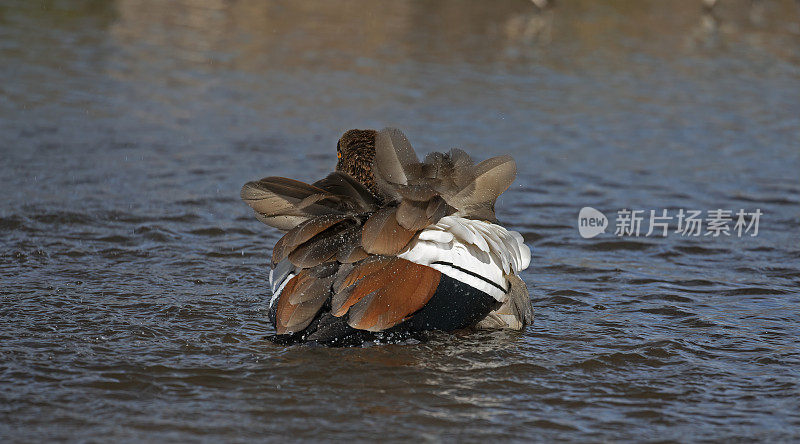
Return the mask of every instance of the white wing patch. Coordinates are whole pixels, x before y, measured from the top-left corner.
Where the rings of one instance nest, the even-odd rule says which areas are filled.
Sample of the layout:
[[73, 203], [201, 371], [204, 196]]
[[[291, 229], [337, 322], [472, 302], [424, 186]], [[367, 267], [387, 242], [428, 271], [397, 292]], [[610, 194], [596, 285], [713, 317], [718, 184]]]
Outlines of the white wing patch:
[[531, 257], [530, 250], [519, 233], [508, 230], [496, 224], [453, 216], [447, 216], [422, 231], [419, 235], [399, 257], [434, 268], [445, 274], [491, 295], [500, 302], [505, 302], [510, 284], [505, 276], [518, 273], [529, 266]]
[[290, 263], [288, 259], [285, 259], [271, 269], [269, 274], [270, 286], [273, 294], [270, 300], [269, 308], [271, 308], [280, 295], [288, 281], [296, 275], [294, 266]]

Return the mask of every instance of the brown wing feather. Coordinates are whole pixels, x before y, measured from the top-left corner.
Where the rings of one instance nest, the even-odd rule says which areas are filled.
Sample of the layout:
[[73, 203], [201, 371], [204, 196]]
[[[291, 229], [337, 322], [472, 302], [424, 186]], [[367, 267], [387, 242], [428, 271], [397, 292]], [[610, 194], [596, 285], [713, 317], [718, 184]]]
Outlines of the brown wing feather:
[[456, 211], [455, 209], [449, 206], [442, 197], [437, 195], [426, 201], [417, 201], [405, 199], [399, 204], [396, 216], [399, 224], [403, 227], [411, 231], [419, 231], [430, 225], [435, 223], [443, 217]]
[[258, 219], [264, 223], [283, 230], [290, 230], [299, 224], [315, 217], [333, 214], [350, 214], [367, 212], [377, 210], [378, 201], [365, 186], [346, 174], [339, 172], [335, 172], [312, 185], [291, 179], [279, 177], [269, 177], [246, 183], [241, 190], [241, 198], [253, 208]]
[[386, 195], [392, 197], [398, 197], [395, 185], [408, 183], [408, 174], [407, 169], [413, 165], [419, 163], [417, 156], [405, 135], [399, 130], [395, 128], [386, 128], [377, 133], [375, 140], [375, 157], [373, 170], [378, 188]]
[[431, 185], [430, 181], [419, 181], [420, 183], [412, 185], [397, 185], [396, 190], [403, 199], [408, 199], [418, 201], [426, 201], [438, 195], [438, 193]]
[[439, 285], [441, 274], [438, 270], [399, 258], [380, 258], [376, 260], [368, 260], [352, 269], [344, 280], [337, 281], [338, 290], [331, 301], [335, 309], [334, 316], [342, 316], [348, 312], [348, 324], [354, 328], [372, 331], [380, 331], [395, 326], [420, 309], [430, 300]]
[[303, 330], [309, 325], [330, 295], [337, 264], [327, 264], [322, 266], [304, 270], [289, 280], [281, 293], [276, 310], [276, 334], [292, 334]]
[[426, 209], [428, 205], [428, 201], [415, 201], [404, 199], [398, 207], [396, 217], [399, 224], [404, 228], [411, 231], [419, 231], [431, 224], [432, 222], [426, 213]]
[[378, 205], [378, 201], [374, 195], [363, 185], [345, 173], [337, 171], [330, 174], [325, 178], [312, 184], [323, 189], [330, 193], [340, 196], [346, 197], [348, 202], [356, 204], [353, 210], [359, 212], [374, 211]]
[[[370, 289], [368, 282], [378, 282], [364, 279], [379, 271], [392, 262], [395, 259], [382, 256], [371, 256], [357, 264], [345, 266], [341, 267], [334, 283], [334, 295], [331, 303], [333, 316], [341, 316], [345, 314], [350, 307], [370, 292], [378, 288]], [[357, 291], [355, 284], [359, 282], [363, 284]]]
[[[248, 182], [244, 185], [241, 191], [241, 198], [246, 202], [257, 212], [264, 214], [278, 214], [278, 212], [293, 208], [300, 201], [314, 195], [332, 195], [323, 189], [297, 180], [280, 177], [267, 177], [260, 180]], [[333, 205], [329, 203], [326, 208], [320, 208], [308, 209], [308, 213], [317, 209], [320, 214], [326, 214]]]
[[374, 213], [365, 223], [362, 230], [362, 245], [365, 251], [370, 254], [391, 255], [400, 253], [417, 232], [409, 230], [401, 226], [398, 222], [396, 215], [397, 211], [396, 207], [391, 207], [382, 209]]
[[342, 243], [337, 250], [336, 257], [337, 261], [344, 263], [351, 263], [359, 261], [367, 257], [368, 255], [361, 246], [361, 226], [355, 226], [342, 233], [341, 238]]
[[456, 211], [453, 207], [449, 206], [443, 198], [438, 196], [428, 201], [428, 204], [426, 208], [426, 214], [429, 219], [433, 223], [437, 222], [441, 218], [453, 213]]
[[457, 193], [444, 196], [448, 203], [459, 210], [467, 217], [494, 219], [493, 205], [495, 201], [511, 184], [514, 180], [516, 175], [516, 165], [514, 159], [506, 155], [488, 159], [474, 166], [472, 171], [473, 179]]
[[308, 241], [319, 234], [337, 224], [348, 219], [348, 216], [340, 215], [326, 215], [307, 220], [289, 231], [278, 241], [273, 249], [272, 262], [276, 264], [285, 258], [300, 245]]
[[342, 255], [342, 256], [337, 255], [337, 260], [345, 264], [348, 264], [357, 262], [367, 258], [370, 255], [359, 245], [351, 251], [349, 253], [347, 256]]
[[307, 219], [326, 214], [340, 214], [347, 208], [346, 198], [329, 193], [321, 188], [291, 179], [279, 177], [268, 177], [260, 180], [246, 183], [241, 189], [241, 197], [256, 213], [260, 221], [282, 230], [288, 230]]
[[284, 215], [267, 216], [256, 212], [255, 216], [258, 220], [266, 225], [285, 231], [290, 229], [308, 220], [308, 216]]
[[309, 240], [296, 247], [288, 256], [289, 260], [296, 266], [305, 268], [315, 266], [327, 261], [334, 260], [337, 254], [344, 246], [347, 242], [348, 236], [351, 230], [357, 228], [355, 222], [351, 220], [347, 220], [336, 224], [325, 230]]

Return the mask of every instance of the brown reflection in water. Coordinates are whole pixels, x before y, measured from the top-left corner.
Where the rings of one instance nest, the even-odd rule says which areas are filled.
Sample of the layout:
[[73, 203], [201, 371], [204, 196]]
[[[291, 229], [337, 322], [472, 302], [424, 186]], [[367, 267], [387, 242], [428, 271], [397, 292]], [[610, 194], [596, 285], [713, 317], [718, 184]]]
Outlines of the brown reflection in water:
[[560, 1], [542, 9], [527, 1], [487, 2], [478, 1], [368, 2], [357, 1], [325, 2], [190, 0], [175, 2], [148, 0], [117, 0], [118, 19], [111, 27], [112, 38], [133, 58], [168, 58], [174, 63], [186, 63], [253, 72], [300, 67], [312, 69], [380, 70], [379, 66], [368, 63], [367, 59], [391, 63], [407, 60], [496, 62], [520, 59], [520, 55], [542, 57], [537, 47], [562, 44], [578, 57], [601, 51], [604, 56], [622, 60], [629, 54], [632, 42], [654, 56], [671, 57], [693, 51], [698, 41], [709, 40], [713, 34], [730, 43], [744, 44], [785, 57], [797, 57], [798, 7], [791, 1], [723, 1], [710, 10], [697, 0], [596, 2], [587, 0]]
[[699, 19], [687, 37], [687, 48], [701, 50], [706, 49], [715, 50], [724, 49], [728, 46], [738, 44], [771, 53], [788, 60], [798, 60], [797, 45], [800, 34], [800, 2], [774, 2], [762, 0], [748, 0], [724, 2], [717, 0], [702, 0]]

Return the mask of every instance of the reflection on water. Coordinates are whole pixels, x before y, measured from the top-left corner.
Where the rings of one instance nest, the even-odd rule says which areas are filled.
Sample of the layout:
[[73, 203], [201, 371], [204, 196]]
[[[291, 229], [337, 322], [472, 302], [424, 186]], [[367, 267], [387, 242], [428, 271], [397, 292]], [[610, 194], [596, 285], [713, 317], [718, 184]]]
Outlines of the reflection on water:
[[[559, 440], [725, 439], [796, 440], [800, 321], [798, 317], [800, 166], [800, 10], [794, 1], [478, 1], [308, 2], [237, 0], [17, 1], [0, 4], [0, 187], [0, 298], [0, 411], [0, 437], [16, 440], [69, 440], [242, 441], [289, 434], [300, 438], [474, 440], [481, 438]], [[481, 158], [509, 152], [519, 161], [518, 181], [498, 202], [498, 217], [525, 236], [535, 260], [523, 276], [532, 291], [537, 323], [524, 333], [435, 334], [429, 342], [337, 349], [275, 346], [266, 341], [266, 256], [278, 234], [259, 225], [237, 197], [242, 182], [272, 173], [312, 181], [332, 168], [334, 143], [344, 129], [401, 126], [420, 152], [459, 146]], [[611, 215], [619, 209], [762, 209], [762, 225], [756, 238], [580, 238], [573, 221], [584, 205]]]

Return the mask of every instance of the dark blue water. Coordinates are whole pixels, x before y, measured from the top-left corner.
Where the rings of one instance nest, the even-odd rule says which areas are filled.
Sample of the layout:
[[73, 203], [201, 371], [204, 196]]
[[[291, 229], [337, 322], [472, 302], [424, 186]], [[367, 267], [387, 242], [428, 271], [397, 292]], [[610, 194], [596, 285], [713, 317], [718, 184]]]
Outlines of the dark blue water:
[[[0, 5], [0, 334], [0, 437], [4, 441], [239, 441], [293, 439], [476, 441], [480, 439], [597, 441], [688, 440], [792, 441], [800, 439], [800, 85], [800, 12], [794, 1], [723, 1], [705, 15], [698, 1], [561, 1], [542, 11], [529, 2], [280, 2], [196, 0], [182, 1], [7, 1]], [[532, 291], [536, 322], [523, 333], [440, 334], [429, 342], [340, 349], [277, 346], [267, 341], [267, 257], [279, 233], [259, 224], [237, 196], [243, 182], [272, 174], [312, 181], [333, 169], [335, 142], [347, 128], [402, 127], [420, 153], [460, 146], [479, 159], [508, 152], [518, 160], [518, 180], [497, 204], [502, 223], [521, 232], [533, 250], [533, 264], [522, 276]], [[758, 236], [700, 236], [665, 236], [614, 236], [616, 211], [623, 209], [762, 210]], [[593, 239], [580, 238], [576, 215], [586, 205], [609, 215], [609, 231]]]

